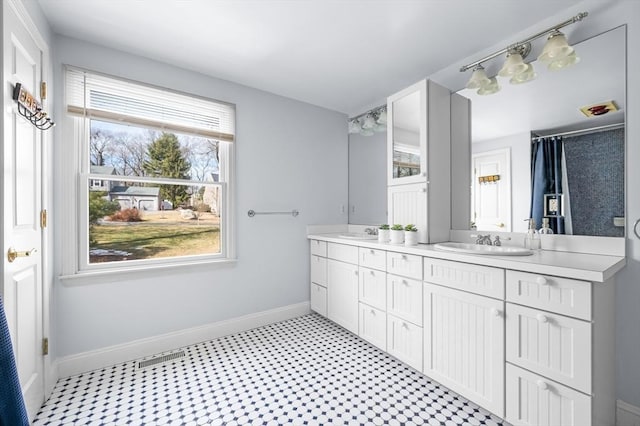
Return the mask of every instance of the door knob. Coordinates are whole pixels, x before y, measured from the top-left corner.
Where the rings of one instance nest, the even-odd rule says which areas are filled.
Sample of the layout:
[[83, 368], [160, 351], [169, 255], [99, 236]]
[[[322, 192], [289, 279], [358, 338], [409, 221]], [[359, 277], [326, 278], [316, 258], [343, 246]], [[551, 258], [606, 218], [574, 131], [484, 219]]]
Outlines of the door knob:
[[36, 248], [34, 248], [28, 251], [16, 251], [13, 247], [9, 247], [8, 251], [7, 252], [7, 258], [10, 263], [14, 262], [16, 258], [21, 257], [28, 257], [32, 255], [37, 251]]

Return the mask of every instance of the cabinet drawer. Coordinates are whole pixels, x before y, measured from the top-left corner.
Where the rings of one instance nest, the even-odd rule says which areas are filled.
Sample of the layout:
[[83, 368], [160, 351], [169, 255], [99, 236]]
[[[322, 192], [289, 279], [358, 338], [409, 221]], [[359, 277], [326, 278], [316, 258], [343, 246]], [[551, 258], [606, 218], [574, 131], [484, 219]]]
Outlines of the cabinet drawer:
[[422, 369], [423, 343], [423, 328], [412, 323], [388, 314], [387, 317], [387, 352], [419, 371]]
[[310, 240], [310, 254], [325, 257], [327, 256], [327, 242], [318, 240]]
[[420, 280], [422, 279], [422, 256], [411, 255], [393, 252], [387, 252], [387, 272], [398, 275]]
[[327, 258], [314, 255], [311, 255], [310, 262], [310, 272], [311, 282], [322, 286], [326, 287], [327, 283]]
[[591, 320], [591, 283], [583, 281], [508, 270], [506, 274], [506, 296], [508, 301], [586, 320]]
[[360, 265], [369, 268], [376, 269], [382, 271], [386, 271], [386, 251], [380, 250], [371, 249], [360, 247], [359, 250], [359, 257]]
[[327, 317], [327, 289], [324, 287], [312, 282], [310, 292], [310, 306], [312, 310], [323, 316]]
[[385, 351], [387, 347], [386, 340], [387, 327], [386, 322], [386, 313], [383, 311], [375, 308], [366, 304], [360, 303], [359, 306], [359, 336], [371, 343], [375, 346]]
[[591, 323], [555, 314], [507, 303], [506, 340], [506, 357], [507, 361], [589, 394], [592, 390], [592, 372], [591, 368], [592, 353]]
[[504, 298], [504, 288], [505, 278], [503, 269], [429, 258], [424, 258], [424, 281], [437, 284], [486, 296], [502, 299]]
[[590, 397], [558, 383], [507, 363], [506, 368], [506, 420], [513, 425], [522, 426], [588, 426], [592, 424], [591, 418], [592, 402]]
[[387, 277], [387, 312], [417, 325], [422, 326], [423, 322], [423, 313], [422, 282], [388, 274]]
[[386, 299], [387, 295], [386, 288], [386, 273], [371, 269], [360, 267], [359, 270], [359, 301], [370, 305], [378, 309], [386, 310]]
[[329, 258], [352, 264], [358, 264], [358, 247], [354, 246], [332, 243], [328, 243], [327, 248], [327, 255]]

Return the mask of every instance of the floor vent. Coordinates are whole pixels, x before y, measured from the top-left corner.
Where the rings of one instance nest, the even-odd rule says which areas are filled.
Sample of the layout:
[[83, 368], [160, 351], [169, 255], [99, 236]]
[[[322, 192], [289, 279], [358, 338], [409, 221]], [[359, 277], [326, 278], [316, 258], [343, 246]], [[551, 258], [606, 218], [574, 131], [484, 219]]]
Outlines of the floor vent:
[[166, 363], [185, 357], [186, 355], [184, 350], [178, 351], [163, 355], [158, 355], [148, 359], [136, 361], [136, 370], [144, 369], [150, 367], [155, 366]]

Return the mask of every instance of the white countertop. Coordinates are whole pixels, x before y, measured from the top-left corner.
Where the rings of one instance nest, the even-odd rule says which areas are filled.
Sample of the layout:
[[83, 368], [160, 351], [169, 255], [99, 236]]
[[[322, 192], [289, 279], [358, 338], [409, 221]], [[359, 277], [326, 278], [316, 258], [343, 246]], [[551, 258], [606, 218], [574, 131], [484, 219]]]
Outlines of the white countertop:
[[349, 245], [417, 255], [434, 258], [483, 265], [528, 272], [572, 278], [596, 282], [605, 282], [626, 265], [626, 257], [543, 250], [539, 250], [528, 256], [506, 256], [478, 255], [436, 250], [433, 245], [420, 244], [416, 246], [409, 246], [377, 242], [377, 240], [359, 240], [344, 238], [335, 233], [308, 235], [308, 239], [318, 240]]

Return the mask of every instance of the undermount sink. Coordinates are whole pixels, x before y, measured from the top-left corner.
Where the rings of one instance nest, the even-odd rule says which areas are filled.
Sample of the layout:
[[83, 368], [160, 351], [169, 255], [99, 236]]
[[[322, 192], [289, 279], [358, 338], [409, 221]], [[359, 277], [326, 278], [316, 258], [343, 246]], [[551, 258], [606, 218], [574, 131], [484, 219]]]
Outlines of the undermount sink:
[[377, 235], [373, 235], [364, 233], [350, 232], [345, 232], [347, 233], [342, 233], [341, 232], [340, 237], [350, 239], [373, 240], [377, 239]]
[[508, 256], [524, 256], [533, 254], [532, 250], [516, 247], [494, 246], [467, 243], [449, 242], [439, 243], [434, 245], [434, 249], [445, 251], [476, 254], [481, 255]]

